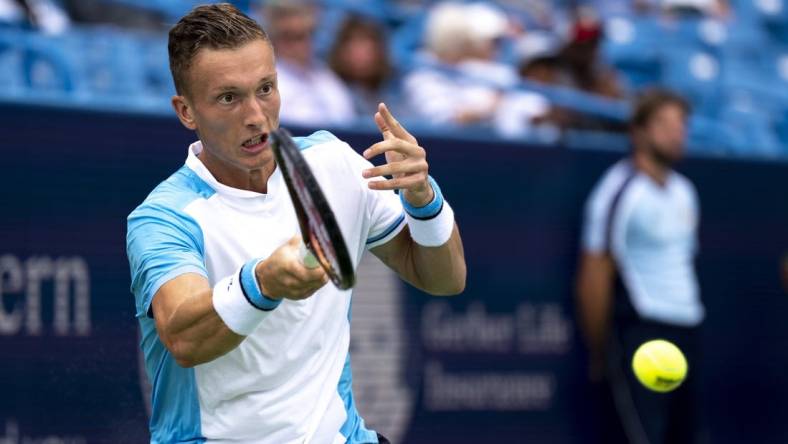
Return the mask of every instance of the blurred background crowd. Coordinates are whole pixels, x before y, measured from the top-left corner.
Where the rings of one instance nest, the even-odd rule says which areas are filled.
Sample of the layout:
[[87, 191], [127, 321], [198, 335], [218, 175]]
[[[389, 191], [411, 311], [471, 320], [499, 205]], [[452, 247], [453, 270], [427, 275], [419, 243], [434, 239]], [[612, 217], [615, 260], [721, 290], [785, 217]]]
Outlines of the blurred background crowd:
[[[645, 88], [659, 84], [681, 93], [693, 105], [688, 147], [691, 153], [757, 157], [788, 157], [788, 6], [781, 0], [520, 0], [478, 1], [376, 0], [268, 1], [242, 0], [232, 2], [262, 22], [277, 50], [283, 126], [369, 128], [376, 103], [384, 100], [413, 131], [473, 137], [494, 137], [554, 146], [558, 144], [615, 149], [627, 147], [626, 122], [631, 99]], [[170, 113], [169, 98], [173, 92], [167, 61], [167, 29], [200, 0], [0, 0], [0, 100], [6, 101]]]

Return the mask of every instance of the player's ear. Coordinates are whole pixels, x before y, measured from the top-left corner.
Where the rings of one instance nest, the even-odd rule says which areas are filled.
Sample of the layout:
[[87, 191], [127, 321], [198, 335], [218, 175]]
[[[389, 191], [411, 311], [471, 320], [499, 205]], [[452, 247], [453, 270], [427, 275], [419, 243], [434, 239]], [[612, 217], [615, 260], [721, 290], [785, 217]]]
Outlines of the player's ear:
[[187, 98], [181, 95], [176, 95], [172, 97], [171, 102], [177, 116], [183, 125], [187, 128], [192, 130], [196, 130], [196, 124], [193, 113], [192, 107]]

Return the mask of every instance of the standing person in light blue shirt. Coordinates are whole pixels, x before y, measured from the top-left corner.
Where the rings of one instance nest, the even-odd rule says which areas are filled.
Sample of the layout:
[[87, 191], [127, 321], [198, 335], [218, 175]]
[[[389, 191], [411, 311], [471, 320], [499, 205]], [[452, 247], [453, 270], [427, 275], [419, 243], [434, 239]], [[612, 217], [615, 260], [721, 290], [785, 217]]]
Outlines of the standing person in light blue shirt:
[[[601, 438], [607, 443], [669, 444], [698, 442], [697, 376], [691, 371], [699, 359], [698, 330], [705, 316], [694, 266], [699, 218], [698, 199], [694, 186], [687, 178], [672, 169], [683, 156], [688, 106], [682, 98], [666, 91], [653, 90], [645, 93], [636, 103], [631, 123], [633, 150], [629, 157], [618, 162], [605, 173], [592, 191], [586, 204], [578, 285], [578, 303], [580, 323], [589, 349], [591, 380], [610, 391], [604, 394], [613, 402], [607, 419], [616, 419], [601, 428], [612, 435]], [[685, 351], [691, 369], [687, 382], [672, 394], [649, 392], [636, 381], [631, 370], [631, 358], [637, 347], [645, 341], [658, 338], [669, 339]]]

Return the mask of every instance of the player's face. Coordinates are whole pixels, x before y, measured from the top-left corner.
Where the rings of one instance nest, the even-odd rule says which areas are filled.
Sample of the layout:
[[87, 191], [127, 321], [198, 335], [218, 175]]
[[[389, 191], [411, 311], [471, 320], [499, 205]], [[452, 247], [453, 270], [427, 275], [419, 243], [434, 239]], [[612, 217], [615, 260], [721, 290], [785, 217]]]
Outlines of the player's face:
[[197, 131], [204, 149], [200, 157], [208, 169], [222, 182], [231, 182], [239, 176], [242, 180], [249, 172], [269, 166], [273, 169], [273, 156], [269, 144], [269, 133], [278, 127], [280, 103], [273, 50], [269, 44], [262, 40], [256, 40], [234, 49], [202, 49], [196, 54], [188, 73], [188, 91], [186, 96], [180, 96], [181, 106], [176, 103], [180, 97], [173, 98], [173, 102], [181, 120], [186, 126]]
[[651, 118], [644, 130], [645, 144], [655, 158], [660, 161], [669, 165], [679, 161], [683, 157], [686, 135], [686, 116], [682, 107], [674, 104], [666, 104], [656, 111]]

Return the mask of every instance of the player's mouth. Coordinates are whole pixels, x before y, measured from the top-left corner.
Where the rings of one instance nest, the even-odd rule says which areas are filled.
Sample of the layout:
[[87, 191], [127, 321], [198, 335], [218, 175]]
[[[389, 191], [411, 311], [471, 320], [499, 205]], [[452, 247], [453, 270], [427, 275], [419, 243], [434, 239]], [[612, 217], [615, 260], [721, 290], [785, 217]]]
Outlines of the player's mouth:
[[263, 133], [255, 136], [249, 139], [242, 143], [242, 148], [244, 152], [251, 154], [256, 154], [262, 151], [267, 147], [268, 137], [268, 133]]

